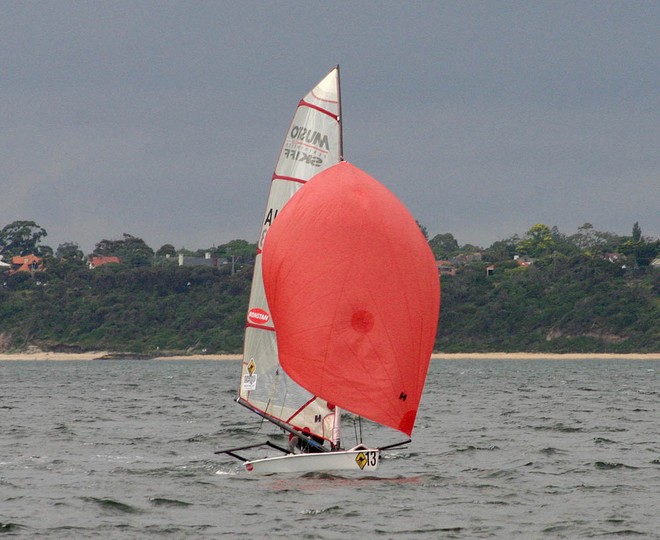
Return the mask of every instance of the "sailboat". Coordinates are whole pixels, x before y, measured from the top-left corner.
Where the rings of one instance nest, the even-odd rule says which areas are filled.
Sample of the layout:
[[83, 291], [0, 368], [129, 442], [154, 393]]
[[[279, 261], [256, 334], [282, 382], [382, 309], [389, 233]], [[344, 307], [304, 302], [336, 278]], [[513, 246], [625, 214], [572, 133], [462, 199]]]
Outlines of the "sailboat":
[[[259, 239], [247, 319], [238, 403], [290, 434], [287, 448], [270, 441], [216, 452], [228, 454], [242, 461], [246, 471], [268, 473], [350, 470], [371, 471], [378, 467], [382, 451], [411, 441], [373, 448], [358, 440], [351, 448], [344, 448], [341, 433], [342, 410], [411, 436], [422, 393], [437, 328], [440, 299], [439, 279], [433, 255], [414, 218], [388, 189], [362, 170], [343, 160], [339, 71], [337, 66], [300, 101], [277, 162]], [[265, 446], [281, 454], [249, 460], [238, 452]]]

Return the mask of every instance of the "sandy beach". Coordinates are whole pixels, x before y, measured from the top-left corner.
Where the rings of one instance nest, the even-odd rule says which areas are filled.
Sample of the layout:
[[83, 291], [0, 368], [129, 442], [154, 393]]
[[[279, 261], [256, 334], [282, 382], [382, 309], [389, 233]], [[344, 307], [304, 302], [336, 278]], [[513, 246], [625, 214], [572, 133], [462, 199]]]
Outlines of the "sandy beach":
[[[431, 359], [444, 360], [462, 360], [466, 359], [481, 360], [528, 360], [532, 359], [555, 360], [595, 360], [599, 359], [614, 360], [660, 360], [660, 353], [637, 353], [621, 354], [599, 353], [588, 354], [582, 353], [527, 353], [523, 352], [513, 353], [493, 352], [495, 353], [454, 353], [450, 354], [434, 353]], [[111, 354], [106, 351], [96, 351], [80, 353], [61, 353], [36, 351], [23, 353], [0, 354], [0, 361], [65, 361], [78, 360], [83, 361], [100, 360]], [[163, 361], [174, 360], [208, 360], [221, 361], [240, 360], [242, 356], [238, 354], [200, 355], [185, 355], [159, 356], [150, 359]], [[120, 355], [115, 353], [110, 356], [119, 359]]]
[[520, 352], [516, 353], [463, 353], [447, 354], [437, 353], [432, 355], [432, 359], [437, 359], [450, 360], [454, 359], [499, 360], [528, 360], [533, 359], [556, 360], [583, 360], [606, 359], [635, 360], [660, 360], [660, 353], [634, 353], [624, 354], [602, 353], [531, 353]]

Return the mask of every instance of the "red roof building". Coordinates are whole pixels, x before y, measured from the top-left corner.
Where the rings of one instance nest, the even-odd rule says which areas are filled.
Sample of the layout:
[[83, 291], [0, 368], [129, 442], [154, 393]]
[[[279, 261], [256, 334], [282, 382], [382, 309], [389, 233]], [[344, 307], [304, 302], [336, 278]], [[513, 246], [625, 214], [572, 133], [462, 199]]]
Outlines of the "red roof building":
[[92, 269], [107, 264], [120, 264], [121, 262], [119, 258], [115, 256], [94, 256], [89, 263], [89, 268]]
[[33, 254], [22, 256], [16, 256], [12, 257], [10, 275], [20, 272], [28, 272], [41, 271], [44, 269], [42, 259]]

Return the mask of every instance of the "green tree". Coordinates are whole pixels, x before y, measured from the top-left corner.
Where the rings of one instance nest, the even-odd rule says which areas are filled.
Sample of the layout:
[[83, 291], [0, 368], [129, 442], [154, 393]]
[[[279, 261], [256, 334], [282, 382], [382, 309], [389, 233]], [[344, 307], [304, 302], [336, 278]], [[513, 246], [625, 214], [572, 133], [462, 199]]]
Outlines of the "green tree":
[[427, 228], [422, 224], [418, 221], [416, 219], [416, 222], [421, 231], [424, 236], [424, 237], [428, 242], [429, 236], [429, 234]]
[[46, 230], [33, 221], [14, 221], [3, 228], [0, 232], [0, 254], [11, 257], [12, 256], [34, 254], [41, 257], [52, 254], [52, 247], [39, 245], [42, 239], [47, 236]]
[[164, 257], [168, 256], [172, 257], [176, 255], [176, 251], [175, 247], [171, 244], [164, 244], [157, 250], [156, 255], [160, 257]]
[[219, 246], [216, 250], [218, 256], [226, 257], [231, 264], [231, 270], [232, 276], [236, 271], [236, 264], [240, 262], [247, 262], [253, 257], [256, 251], [256, 245], [243, 240], [238, 239]]
[[594, 255], [603, 251], [607, 246], [613, 244], [608, 237], [608, 233], [602, 233], [594, 229], [593, 225], [587, 222], [578, 228], [578, 233], [568, 237], [568, 241], [572, 243], [580, 252], [590, 255]]
[[482, 248], [479, 246], [471, 244], [464, 244], [461, 248], [461, 252], [464, 253], [478, 253], [482, 251]]
[[485, 250], [485, 258], [492, 262], [512, 260], [517, 250], [517, 246], [520, 241], [519, 235], [514, 235], [506, 239], [494, 242], [490, 247]]
[[57, 248], [55, 255], [57, 258], [62, 259], [73, 261], [82, 261], [84, 257], [83, 253], [80, 249], [77, 243], [73, 242], [65, 242], [67, 243], [60, 244]]
[[154, 253], [153, 249], [148, 246], [145, 241], [124, 232], [122, 240], [110, 240], [104, 239], [97, 243], [94, 250], [93, 255], [104, 256], [117, 256], [122, 263], [132, 267], [151, 266], [153, 261]]
[[517, 248], [521, 254], [528, 255], [532, 257], [538, 257], [552, 252], [556, 246], [557, 242], [551, 230], [547, 225], [541, 224], [535, 224], [526, 232], [524, 237], [518, 244]]
[[613, 233], [596, 231], [594, 234], [596, 236], [599, 247], [599, 251], [602, 253], [613, 252], [617, 251], [622, 239], [619, 235]]
[[563, 233], [554, 225], [551, 230], [551, 233], [554, 244], [551, 250], [543, 252], [543, 255], [548, 255], [551, 253], [560, 253], [569, 256], [579, 253], [580, 251], [572, 240], [572, 239]]
[[624, 254], [628, 255], [633, 259], [636, 266], [640, 268], [649, 266], [653, 260], [657, 257], [660, 250], [660, 240], [654, 240], [642, 237], [642, 230], [637, 221], [633, 224], [632, 236], [620, 244], [619, 251]]
[[447, 259], [456, 253], [459, 249], [459, 245], [457, 241], [451, 233], [436, 234], [429, 242], [429, 246], [434, 254], [436, 259]]

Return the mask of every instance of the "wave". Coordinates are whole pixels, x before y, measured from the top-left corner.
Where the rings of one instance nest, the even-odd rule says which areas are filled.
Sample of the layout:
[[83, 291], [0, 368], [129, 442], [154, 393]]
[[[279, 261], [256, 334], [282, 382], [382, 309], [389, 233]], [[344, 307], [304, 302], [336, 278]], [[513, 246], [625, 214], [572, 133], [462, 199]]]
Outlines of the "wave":
[[553, 425], [547, 426], [534, 426], [533, 429], [537, 431], [556, 431], [564, 433], [582, 432], [585, 429], [581, 427], [574, 427], [565, 425], [562, 423], [558, 423]]
[[496, 445], [487, 446], [481, 447], [479, 446], [469, 445], [462, 448], [458, 448], [448, 453], [450, 454], [455, 453], [473, 452], [482, 451], [495, 451], [501, 448]]
[[131, 505], [112, 499], [104, 499], [93, 497], [83, 497], [82, 500], [87, 502], [91, 502], [103, 509], [116, 514], [133, 514], [142, 513], [143, 510]]
[[426, 528], [402, 530], [393, 531], [376, 528], [373, 532], [377, 534], [388, 535], [394, 534], [399, 535], [427, 535], [443, 533], [458, 533], [464, 530], [464, 528], [459, 526], [453, 527], [440, 527]]
[[606, 432], [615, 433], [624, 432], [628, 431], [628, 429], [624, 427], [601, 426], [600, 426], [595, 426], [592, 431], [602, 432]]
[[617, 442], [609, 439], [600, 437], [596, 437], [594, 440], [594, 443], [597, 444], [617, 444]]
[[17, 523], [9, 522], [6, 523], [0, 522], [0, 534], [3, 533], [12, 533], [25, 528], [24, 526]]
[[201, 472], [203, 473], [214, 470], [218, 468], [217, 462], [209, 460], [199, 460], [197, 461], [189, 461], [184, 464], [174, 464], [170, 466], [161, 466], [142, 468], [117, 467], [111, 470], [111, 473], [119, 475], [124, 474], [132, 476], [153, 477], [158, 478], [165, 477], [184, 478], [197, 477]]
[[300, 513], [303, 515], [313, 515], [311, 516], [327, 513], [331, 513], [343, 510], [340, 506], [332, 506], [327, 508], [319, 509], [303, 509]]
[[563, 450], [556, 448], [552, 447], [549, 447], [539, 450], [539, 453], [550, 456], [551, 455], [555, 455], [559, 454], [560, 455], [564, 454], [563, 455], [567, 454], [567, 452]]
[[638, 469], [638, 467], [627, 465], [622, 463], [612, 462], [596, 461], [594, 464], [596, 468], [602, 470], [625, 469], [629, 469], [633, 470]]
[[157, 497], [149, 498], [150, 503], [155, 506], [178, 507], [185, 507], [193, 505], [187, 502], [174, 499], [170, 499]]

